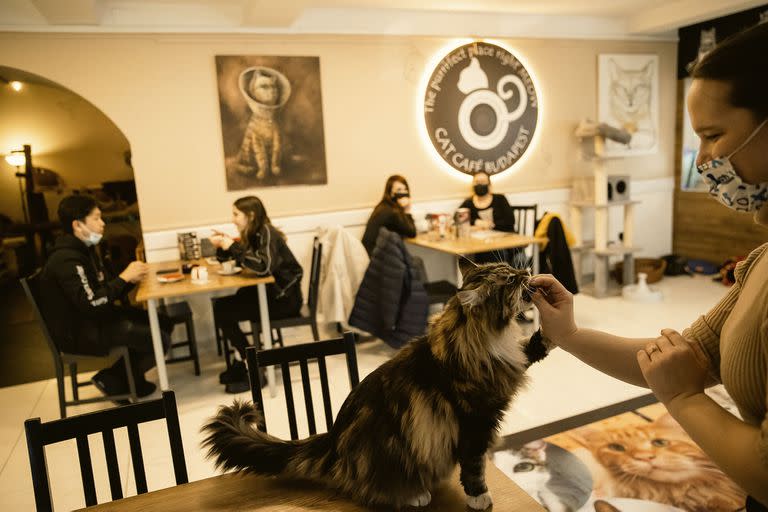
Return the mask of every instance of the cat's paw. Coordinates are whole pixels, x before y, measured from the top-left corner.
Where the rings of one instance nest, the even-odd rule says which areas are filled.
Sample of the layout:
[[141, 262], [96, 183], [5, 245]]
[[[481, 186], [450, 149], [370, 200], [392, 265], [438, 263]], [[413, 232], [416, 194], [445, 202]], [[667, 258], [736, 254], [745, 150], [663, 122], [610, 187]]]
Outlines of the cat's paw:
[[491, 496], [489, 492], [486, 492], [477, 496], [467, 496], [467, 502], [468, 506], [474, 510], [484, 510], [491, 506], [493, 502]]
[[258, 170], [255, 177], [258, 179], [262, 179], [265, 178], [266, 174], [262, 169]]
[[425, 492], [415, 497], [408, 502], [408, 505], [412, 507], [423, 507], [428, 505], [431, 501], [431, 494], [429, 491], [425, 491]]
[[271, 170], [273, 175], [280, 175], [281, 173], [281, 168], [278, 166], [273, 166]]

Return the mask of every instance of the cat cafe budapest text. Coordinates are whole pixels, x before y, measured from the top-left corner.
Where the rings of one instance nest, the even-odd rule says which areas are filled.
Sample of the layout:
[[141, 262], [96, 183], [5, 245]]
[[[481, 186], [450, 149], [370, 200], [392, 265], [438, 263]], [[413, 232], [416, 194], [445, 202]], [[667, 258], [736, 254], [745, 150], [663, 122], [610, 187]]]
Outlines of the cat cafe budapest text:
[[523, 155], [530, 145], [537, 126], [539, 109], [537, 89], [528, 71], [513, 54], [500, 46], [483, 42], [473, 42], [454, 49], [438, 63], [427, 82], [423, 105], [427, 133], [436, 151], [453, 168], [468, 175], [482, 170], [490, 175], [500, 173], [512, 167]]

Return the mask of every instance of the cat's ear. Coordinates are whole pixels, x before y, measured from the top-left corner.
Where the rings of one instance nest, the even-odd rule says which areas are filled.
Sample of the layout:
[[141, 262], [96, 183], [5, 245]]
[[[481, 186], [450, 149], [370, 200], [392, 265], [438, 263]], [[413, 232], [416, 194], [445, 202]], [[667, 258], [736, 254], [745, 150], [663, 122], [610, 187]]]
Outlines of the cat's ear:
[[609, 503], [605, 501], [601, 500], [594, 501], [594, 507], [596, 512], [621, 512], [621, 511]]
[[642, 69], [641, 72], [643, 76], [644, 76], [646, 80], [651, 80], [653, 77], [653, 61], [649, 61]]
[[458, 262], [459, 270], [463, 278], [465, 278], [468, 271], [472, 269], [477, 267], [477, 264], [471, 260], [463, 256], [458, 258]]
[[470, 308], [478, 305], [482, 303], [486, 300], [490, 293], [488, 285], [481, 285], [479, 287], [467, 290], [460, 290], [456, 295], [459, 302], [463, 307], [468, 307]]

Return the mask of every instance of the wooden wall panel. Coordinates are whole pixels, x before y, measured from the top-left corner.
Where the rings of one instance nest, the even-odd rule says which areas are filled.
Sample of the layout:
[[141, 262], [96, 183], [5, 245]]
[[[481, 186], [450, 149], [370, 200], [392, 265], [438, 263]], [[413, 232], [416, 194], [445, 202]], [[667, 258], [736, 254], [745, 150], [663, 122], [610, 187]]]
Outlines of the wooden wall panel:
[[674, 252], [688, 258], [705, 259], [719, 264], [730, 256], [746, 256], [751, 250], [768, 241], [768, 229], [755, 223], [752, 214], [738, 213], [728, 209], [704, 192], [688, 192], [680, 190], [681, 176], [683, 110], [685, 106], [685, 100], [683, 96], [683, 80], [678, 80], [677, 109], [675, 137], [675, 181], [676, 185], [674, 194], [673, 247]]

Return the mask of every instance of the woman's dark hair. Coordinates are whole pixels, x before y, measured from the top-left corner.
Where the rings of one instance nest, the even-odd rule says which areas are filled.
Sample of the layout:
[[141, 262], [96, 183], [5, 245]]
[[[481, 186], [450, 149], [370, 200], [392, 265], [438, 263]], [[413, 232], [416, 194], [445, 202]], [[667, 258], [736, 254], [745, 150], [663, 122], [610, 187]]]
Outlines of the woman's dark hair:
[[486, 172], [481, 170], [481, 171], [474, 172], [472, 176], [474, 181], [474, 177], [481, 174], [486, 176], [488, 178], [489, 186], [491, 183], [491, 175]]
[[765, 62], [768, 51], [768, 23], [761, 23], [756, 26], [740, 32], [724, 40], [695, 64], [691, 72], [692, 78], [722, 81], [731, 84], [730, 101], [734, 107], [749, 109], [760, 120], [768, 118], [768, 67]]
[[97, 202], [93, 197], [85, 195], [72, 195], [64, 198], [60, 203], [58, 207], [58, 216], [62, 225], [62, 229], [66, 232], [72, 234], [73, 232], [72, 222], [76, 220], [83, 221], [97, 206]]
[[384, 191], [381, 203], [385, 203], [395, 208], [401, 208], [399, 204], [391, 197], [392, 192], [391, 191], [393, 185], [398, 182], [404, 185], [410, 193], [410, 188], [406, 179], [401, 175], [390, 175], [386, 182]]
[[271, 222], [268, 216], [265, 208], [261, 200], [255, 196], [245, 196], [235, 201], [234, 205], [237, 209], [245, 214], [248, 219], [248, 222], [245, 229], [240, 233], [241, 237], [241, 241], [245, 246], [249, 246], [252, 239], [261, 231], [264, 226], [271, 226]]

